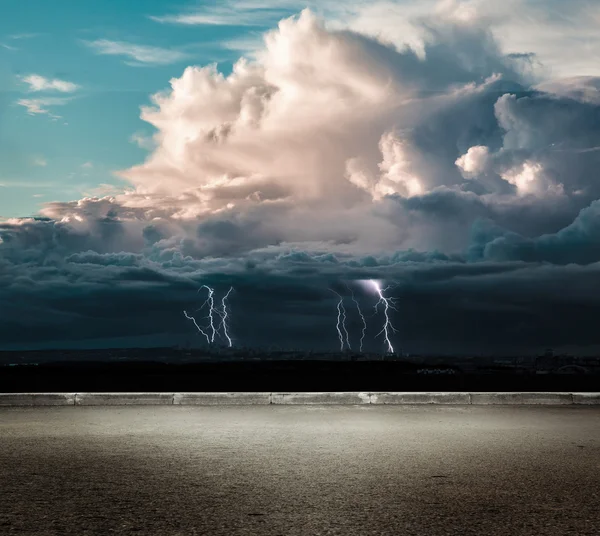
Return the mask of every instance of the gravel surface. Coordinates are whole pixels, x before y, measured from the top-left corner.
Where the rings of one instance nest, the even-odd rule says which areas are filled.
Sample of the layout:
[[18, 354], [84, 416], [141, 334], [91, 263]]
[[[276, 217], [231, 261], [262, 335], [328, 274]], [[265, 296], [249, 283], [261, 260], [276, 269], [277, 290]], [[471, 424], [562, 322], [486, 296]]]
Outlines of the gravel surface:
[[405, 536], [480, 535], [600, 535], [600, 407], [434, 407], [430, 406], [362, 407], [154, 407], [0, 408], [0, 535], [43, 535], [257, 535], [400, 535]]

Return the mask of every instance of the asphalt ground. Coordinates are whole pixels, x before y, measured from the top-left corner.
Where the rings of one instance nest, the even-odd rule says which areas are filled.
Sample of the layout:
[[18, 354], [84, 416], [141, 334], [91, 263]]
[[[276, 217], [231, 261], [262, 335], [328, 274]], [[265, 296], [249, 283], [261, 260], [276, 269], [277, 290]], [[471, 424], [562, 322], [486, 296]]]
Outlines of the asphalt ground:
[[242, 535], [530, 535], [600, 535], [600, 407], [463, 406], [420, 406], [361, 406], [73, 407], [0, 409], [0, 534], [5, 535]]

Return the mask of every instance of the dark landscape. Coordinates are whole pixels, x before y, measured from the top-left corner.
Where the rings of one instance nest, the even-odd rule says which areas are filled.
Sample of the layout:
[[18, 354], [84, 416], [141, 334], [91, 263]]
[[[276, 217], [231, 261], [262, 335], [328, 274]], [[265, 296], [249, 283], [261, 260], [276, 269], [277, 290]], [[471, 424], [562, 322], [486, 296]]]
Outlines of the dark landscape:
[[550, 351], [540, 356], [518, 357], [458, 356], [454, 357], [380, 355], [345, 353], [315, 353], [274, 351], [230, 350], [216, 351], [170, 348], [149, 349], [67, 350], [0, 352], [0, 392], [38, 392], [61, 391], [81, 392], [182, 391], [403, 391], [597, 391], [600, 384], [600, 358], [553, 355]]

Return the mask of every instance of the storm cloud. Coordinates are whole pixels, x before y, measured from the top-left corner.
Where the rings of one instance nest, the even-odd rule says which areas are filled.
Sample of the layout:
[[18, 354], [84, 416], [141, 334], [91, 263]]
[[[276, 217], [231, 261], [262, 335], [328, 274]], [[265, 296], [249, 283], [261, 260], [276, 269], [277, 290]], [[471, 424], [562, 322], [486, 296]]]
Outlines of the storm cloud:
[[[336, 349], [334, 288], [349, 297], [348, 283], [366, 308], [377, 300], [353, 281], [376, 278], [391, 283], [399, 305], [394, 317], [398, 347], [415, 352], [495, 352], [536, 351], [545, 346], [586, 349], [600, 343], [592, 319], [600, 310], [600, 293], [594, 289], [600, 273], [600, 78], [538, 79], [531, 69], [532, 54], [505, 53], [495, 36], [494, 17], [458, 17], [444, 10], [410, 21], [426, 37], [420, 49], [397, 45], [349, 29], [333, 29], [306, 9], [265, 35], [264, 46], [254, 60], [241, 59], [226, 77], [213, 66], [189, 67], [141, 111], [141, 117], [155, 128], [154, 149], [145, 162], [119, 173], [131, 186], [119, 195], [47, 204], [38, 217], [0, 222], [0, 339], [4, 346], [32, 346], [202, 343], [181, 311], [195, 308], [198, 287], [206, 283], [223, 292], [231, 286], [232, 334], [237, 345]], [[383, 349], [372, 330], [368, 349]]]

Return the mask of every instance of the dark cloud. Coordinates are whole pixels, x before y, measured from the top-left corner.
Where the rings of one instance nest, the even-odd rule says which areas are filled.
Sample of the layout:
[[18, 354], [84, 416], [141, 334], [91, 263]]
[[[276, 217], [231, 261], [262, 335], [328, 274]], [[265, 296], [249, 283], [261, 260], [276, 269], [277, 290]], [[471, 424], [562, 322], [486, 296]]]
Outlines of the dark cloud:
[[[528, 248], [507, 240], [506, 231], [499, 229], [474, 232], [473, 244], [480, 250], [478, 263], [433, 252], [405, 251], [382, 257], [349, 258], [298, 251], [267, 258], [258, 254], [221, 262], [179, 257], [180, 262], [157, 263], [137, 253], [103, 254], [87, 252], [70, 255], [61, 263], [2, 263], [0, 285], [1, 310], [0, 337], [4, 346], [29, 345], [43, 341], [48, 346], [67, 344], [108, 345], [117, 340], [123, 344], [203, 342], [180, 312], [199, 306], [203, 298], [196, 293], [201, 284], [213, 285], [220, 296], [231, 284], [236, 289], [230, 300], [232, 315], [232, 334], [238, 344], [334, 350], [338, 344], [334, 329], [335, 299], [327, 290], [336, 284], [339, 291], [345, 292], [340, 282], [376, 278], [395, 284], [392, 293], [400, 302], [393, 319], [400, 331], [393, 341], [408, 351], [529, 351], [546, 346], [597, 344], [595, 325], [588, 319], [600, 309], [600, 296], [592, 290], [600, 274], [599, 264], [559, 266], [545, 265], [538, 261], [566, 263], [577, 250], [580, 262], [593, 262], [593, 256], [581, 257], [593, 240], [593, 217], [585, 215], [572, 226], [577, 232], [566, 230], [538, 241]], [[364, 309], [372, 307], [377, 300], [360, 286], [352, 286]], [[377, 319], [371, 319], [367, 349], [381, 349], [381, 341], [374, 339]], [[357, 319], [349, 315], [351, 327], [357, 328]]]
[[[586, 317], [600, 309], [600, 295], [590, 291], [600, 275], [600, 264], [556, 266], [525, 257], [525, 262], [515, 253], [498, 260], [469, 262], [465, 259], [450, 259], [442, 254], [407, 251], [380, 258], [337, 258], [300, 251], [257, 260], [238, 258], [224, 270], [208, 261], [189, 260], [195, 270], [162, 266], [140, 255], [83, 253], [70, 256], [59, 267], [2, 263], [0, 300], [3, 304], [0, 337], [5, 347], [38, 343], [54, 346], [64, 343], [99, 346], [113, 340], [202, 344], [202, 340], [181, 312], [199, 307], [204, 297], [196, 291], [205, 283], [214, 287], [219, 297], [231, 286], [236, 289], [230, 298], [232, 320], [231, 331], [237, 344], [335, 350], [338, 344], [334, 323], [336, 299], [327, 289], [334, 288], [346, 295], [350, 312], [350, 295], [344, 284], [349, 284], [365, 310], [372, 309], [377, 297], [353, 281], [357, 279], [383, 279], [394, 286], [389, 293], [398, 299], [398, 310], [392, 318], [400, 331], [393, 342], [410, 352], [442, 351], [447, 352], [537, 350], [546, 345], [584, 345], [597, 343], [595, 326]], [[381, 340], [376, 339], [378, 316], [369, 320], [367, 349], [382, 350]], [[474, 241], [493, 243], [504, 234], [474, 232]], [[349, 312], [350, 327], [358, 327], [358, 318]], [[494, 258], [486, 244], [484, 258]]]
[[578, 264], [585, 265], [600, 261], [600, 201], [595, 201], [588, 207], [582, 210], [575, 220], [569, 225], [556, 233], [543, 235], [535, 238], [526, 238], [518, 234], [491, 228], [487, 231], [476, 233], [476, 243], [471, 251], [480, 253], [480, 258], [498, 261], [522, 260], [528, 262], [544, 262], [561, 265], [568, 264]]

